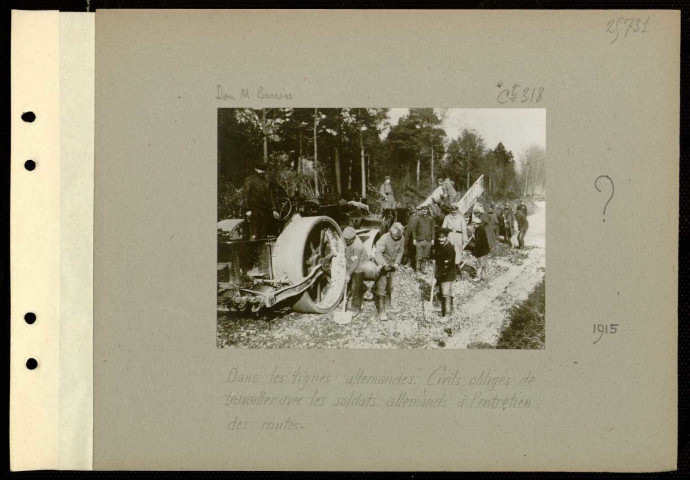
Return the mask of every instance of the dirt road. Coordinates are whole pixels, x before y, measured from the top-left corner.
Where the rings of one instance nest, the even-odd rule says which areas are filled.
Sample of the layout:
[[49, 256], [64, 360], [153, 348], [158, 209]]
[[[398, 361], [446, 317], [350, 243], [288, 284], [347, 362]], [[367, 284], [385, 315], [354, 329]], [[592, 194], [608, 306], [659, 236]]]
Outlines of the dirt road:
[[529, 228], [525, 238], [525, 247], [531, 247], [528, 251], [528, 256], [521, 265], [507, 265], [505, 258], [497, 257], [494, 261], [499, 265], [506, 265], [508, 270], [496, 277], [491, 279], [489, 287], [477, 293], [463, 304], [458, 313], [461, 318], [465, 320], [465, 327], [460, 332], [447, 342], [447, 348], [466, 348], [470, 343], [477, 342], [495, 344], [510, 307], [525, 300], [545, 274], [545, 202], [538, 202], [535, 206], [539, 209], [529, 217]]
[[355, 317], [350, 324], [341, 326], [332, 321], [334, 314], [314, 315], [296, 313], [289, 310], [273, 313], [271, 317], [255, 318], [243, 318], [230, 315], [218, 315], [218, 346], [258, 348], [466, 348], [472, 344], [495, 345], [500, 331], [512, 306], [524, 301], [545, 274], [545, 202], [536, 202], [530, 206], [529, 229], [525, 239], [526, 249], [520, 250], [501, 244], [490, 255], [490, 262], [485, 272], [485, 280], [475, 283], [462, 279], [454, 283], [454, 296], [455, 314], [451, 317], [440, 317], [438, 304], [430, 310], [428, 301], [430, 292], [431, 272], [421, 277], [415, 276], [410, 269], [404, 268], [395, 275], [397, 283], [388, 322], [379, 322], [376, 318], [373, 302], [365, 302], [363, 313]]

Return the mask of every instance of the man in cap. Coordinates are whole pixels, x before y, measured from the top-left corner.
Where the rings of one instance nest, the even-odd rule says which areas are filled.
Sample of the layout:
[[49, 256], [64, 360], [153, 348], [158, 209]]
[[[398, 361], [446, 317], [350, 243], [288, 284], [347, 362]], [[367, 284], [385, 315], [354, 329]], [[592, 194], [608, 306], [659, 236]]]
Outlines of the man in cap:
[[365, 271], [364, 267], [367, 260], [367, 255], [366, 250], [361, 240], [357, 237], [355, 229], [349, 225], [343, 231], [343, 235], [346, 245], [345, 251], [347, 280], [349, 285], [350, 297], [352, 299], [351, 310], [356, 313], [362, 312], [362, 303], [364, 291], [364, 287]]
[[272, 220], [272, 216], [277, 219], [279, 215], [275, 208], [275, 202], [266, 175], [267, 166], [265, 162], [261, 161], [256, 161], [254, 168], [255, 172], [246, 178], [243, 189], [244, 204], [246, 211], [246, 217], [249, 223], [249, 229], [251, 240], [266, 237], [270, 230]]
[[521, 211], [524, 213], [525, 217], [528, 215], [527, 207], [524, 199], [521, 199], [519, 204], [517, 208], [517, 211]]
[[501, 223], [501, 228], [504, 235], [504, 240], [512, 246], [512, 237], [514, 233], [514, 224], [515, 222], [513, 212], [510, 203], [506, 201], [504, 204], [504, 208], [499, 216], [499, 219]]
[[384, 182], [381, 186], [379, 191], [382, 213], [385, 213], [386, 210], [392, 210], [396, 208], [396, 203], [393, 190], [391, 183], [391, 177], [386, 175]]
[[456, 255], [456, 249], [453, 244], [449, 241], [449, 234], [452, 232], [447, 228], [442, 227], [437, 230], [437, 237], [433, 252], [433, 258], [436, 262], [435, 277], [437, 285], [439, 285], [439, 292], [441, 307], [441, 316], [449, 315], [453, 313], [453, 309], [452, 286], [457, 277], [457, 273], [456, 264], [457, 260]]
[[488, 263], [488, 254], [492, 251], [495, 246], [495, 239], [492, 229], [488, 228], [488, 221], [485, 215], [482, 214], [480, 217], [475, 217], [473, 222], [476, 226], [475, 231], [475, 243], [473, 253], [477, 262], [477, 275], [473, 281], [478, 282], [483, 279], [483, 273]]
[[464, 215], [461, 213], [457, 204], [453, 204], [451, 207], [451, 213], [445, 217], [442, 226], [443, 228], [448, 229], [447, 235], [447, 239], [454, 248], [455, 250], [455, 262], [458, 266], [462, 260], [464, 252], [464, 248], [468, 241], [467, 224]]
[[517, 238], [518, 242], [518, 248], [524, 248], [524, 238], [529, 226], [526, 213], [526, 209], [522, 210], [519, 206], [516, 213], [516, 217], [518, 228], [518, 234]]
[[498, 238], [499, 234], [499, 221], [497, 207], [495, 203], [491, 201], [490, 207], [487, 214], [488, 224], [492, 230], [495, 238]]
[[420, 215], [413, 227], [408, 226], [416, 253], [416, 265], [419, 269], [420, 273], [425, 273], [425, 264], [429, 257], [434, 235], [434, 219], [429, 215], [428, 206], [420, 206]]
[[405, 230], [405, 249], [407, 257], [408, 258], [410, 267], [416, 272], [417, 271], [416, 250], [413, 240], [413, 236], [412, 234], [421, 215], [421, 207], [417, 207], [409, 218], [407, 223], [407, 227]]
[[374, 288], [375, 305], [381, 321], [387, 321], [387, 316], [385, 311], [387, 306], [391, 305], [394, 286], [394, 274], [401, 262], [404, 249], [403, 230], [403, 226], [396, 221], [391, 227], [389, 232], [383, 235], [376, 244], [374, 258], [375, 262], [379, 269]]
[[453, 201], [457, 198], [457, 192], [454, 186], [454, 182], [448, 177], [447, 177], [442, 181], [441, 185], [443, 189], [444, 198], [446, 206], [451, 206]]

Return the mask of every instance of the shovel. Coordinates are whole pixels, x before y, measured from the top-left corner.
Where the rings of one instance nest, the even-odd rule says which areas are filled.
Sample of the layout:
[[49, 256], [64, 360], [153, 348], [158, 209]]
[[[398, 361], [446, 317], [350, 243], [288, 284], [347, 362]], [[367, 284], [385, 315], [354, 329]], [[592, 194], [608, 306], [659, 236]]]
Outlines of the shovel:
[[345, 325], [349, 324], [352, 320], [352, 312], [346, 312], [348, 299], [347, 294], [347, 290], [344, 295], [343, 302], [343, 307], [341, 311], [336, 311], [333, 318], [334, 322], [340, 325]]

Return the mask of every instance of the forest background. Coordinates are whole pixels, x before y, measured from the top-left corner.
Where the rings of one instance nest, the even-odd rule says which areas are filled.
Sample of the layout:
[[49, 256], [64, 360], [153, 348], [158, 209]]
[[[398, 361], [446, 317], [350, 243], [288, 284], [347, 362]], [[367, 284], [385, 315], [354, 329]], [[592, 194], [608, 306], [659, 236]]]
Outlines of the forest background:
[[268, 175], [271, 181], [280, 184], [289, 195], [332, 204], [341, 199], [365, 201], [375, 213], [378, 209], [378, 188], [387, 174], [391, 176], [396, 199], [400, 206], [411, 206], [430, 193], [438, 178], [451, 178], [459, 192], [464, 192], [479, 176], [484, 175], [485, 196], [489, 199], [511, 199], [519, 197], [544, 198], [546, 153], [543, 145], [533, 143], [516, 153], [506, 149], [502, 141], [493, 146], [487, 145], [481, 133], [470, 124], [462, 125], [457, 136], [449, 137], [446, 120], [453, 109], [431, 108], [410, 108], [397, 118], [397, 123], [391, 120], [391, 108], [218, 108], [218, 220], [232, 216], [239, 206], [242, 185], [258, 159], [268, 163]]

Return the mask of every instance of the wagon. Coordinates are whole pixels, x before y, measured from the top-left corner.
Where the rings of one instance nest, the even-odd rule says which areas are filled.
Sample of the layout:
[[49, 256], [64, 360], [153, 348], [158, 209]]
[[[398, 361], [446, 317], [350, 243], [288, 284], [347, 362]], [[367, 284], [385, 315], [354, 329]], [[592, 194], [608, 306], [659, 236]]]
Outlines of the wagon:
[[345, 241], [342, 236], [342, 227], [349, 225], [358, 225], [357, 232], [368, 252], [373, 253], [374, 244], [381, 234], [380, 226], [364, 217], [357, 209], [342, 205], [328, 205], [308, 204], [295, 209], [288, 199], [284, 198], [278, 201], [281, 219], [278, 223], [279, 234], [260, 239], [249, 239], [247, 221], [240, 218], [225, 219], [218, 222], [218, 261], [217, 265], [218, 311], [259, 312], [266, 309], [289, 307], [299, 312], [312, 313], [326, 313], [331, 311], [342, 301], [346, 279]]

